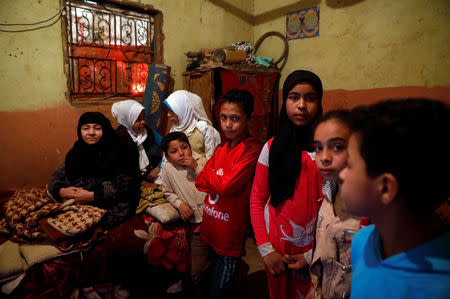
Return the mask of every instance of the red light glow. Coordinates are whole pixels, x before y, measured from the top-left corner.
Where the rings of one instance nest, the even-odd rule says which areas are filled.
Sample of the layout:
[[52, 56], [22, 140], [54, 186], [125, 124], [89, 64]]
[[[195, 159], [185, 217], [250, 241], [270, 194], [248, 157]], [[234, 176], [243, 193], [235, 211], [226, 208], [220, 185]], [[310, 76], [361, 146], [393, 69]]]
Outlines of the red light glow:
[[142, 94], [144, 91], [144, 87], [141, 85], [136, 83], [132, 83], [131, 88], [130, 90], [131, 94], [135, 95]]

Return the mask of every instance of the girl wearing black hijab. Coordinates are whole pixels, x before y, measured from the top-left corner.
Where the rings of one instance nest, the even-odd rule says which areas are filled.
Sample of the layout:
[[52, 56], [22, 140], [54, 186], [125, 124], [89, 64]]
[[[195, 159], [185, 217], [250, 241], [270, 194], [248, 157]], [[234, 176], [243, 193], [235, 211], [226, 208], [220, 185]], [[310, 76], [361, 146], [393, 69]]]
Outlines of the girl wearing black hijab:
[[125, 220], [134, 213], [137, 201], [136, 185], [133, 181], [120, 153], [118, 138], [109, 121], [101, 112], [86, 112], [80, 117], [77, 129], [78, 139], [66, 156], [64, 164], [53, 173], [48, 183], [48, 191], [58, 202], [72, 199], [81, 204], [87, 204], [108, 210], [102, 221], [104, 228], [109, 228]]
[[303, 271], [295, 271], [306, 266], [306, 261], [303, 254], [313, 247], [315, 221], [321, 203], [316, 200], [322, 197], [322, 178], [316, 167], [312, 150], [313, 124], [322, 112], [321, 102], [323, 91], [321, 80], [316, 74], [305, 70], [298, 70], [291, 73], [286, 79], [283, 85], [283, 103], [281, 108], [277, 135], [265, 144], [258, 161], [250, 201], [252, 223], [258, 248], [265, 264], [271, 298], [295, 298], [307, 295], [311, 284], [308, 268]]

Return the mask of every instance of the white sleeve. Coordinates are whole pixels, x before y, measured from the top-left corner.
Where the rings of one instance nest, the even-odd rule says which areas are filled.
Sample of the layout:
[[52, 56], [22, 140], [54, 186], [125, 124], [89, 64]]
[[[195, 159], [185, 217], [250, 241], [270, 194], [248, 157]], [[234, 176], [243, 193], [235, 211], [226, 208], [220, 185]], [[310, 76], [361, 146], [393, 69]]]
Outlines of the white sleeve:
[[170, 167], [169, 163], [166, 163], [168, 164], [164, 166], [160, 172], [162, 175], [161, 174], [162, 188], [162, 192], [166, 198], [175, 208], [179, 209], [179, 207], [183, 202], [183, 200], [181, 200], [173, 189], [171, 182], [170, 173], [169, 175], [168, 167]]
[[221, 142], [220, 134], [219, 133], [214, 127], [210, 126], [209, 126], [204, 130], [203, 134], [205, 149], [205, 154], [207, 159], [209, 159], [213, 154], [216, 148]]
[[[156, 180], [155, 181], [156, 184], [162, 185], [162, 171], [160, 171]], [[160, 169], [162, 170], [164, 166], [167, 162], [167, 160], [165, 156], [165, 154], [163, 154], [163, 157], [162, 157]]]
[[271, 242], [268, 242], [263, 244], [259, 246], [258, 245], [258, 250], [262, 258], [269, 254], [275, 251], [275, 249], [273, 247]]
[[312, 261], [313, 257], [313, 250], [311, 249], [309, 250], [308, 251], [304, 253], [304, 257], [309, 266], [311, 266]]

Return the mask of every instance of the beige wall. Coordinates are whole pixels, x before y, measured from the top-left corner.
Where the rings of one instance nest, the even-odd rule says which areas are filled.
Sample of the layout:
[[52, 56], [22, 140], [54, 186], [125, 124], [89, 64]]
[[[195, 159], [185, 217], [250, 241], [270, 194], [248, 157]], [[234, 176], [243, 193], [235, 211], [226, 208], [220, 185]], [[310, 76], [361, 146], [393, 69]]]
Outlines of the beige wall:
[[[154, 7], [162, 11], [164, 18], [164, 23], [163, 30], [166, 37], [164, 41], [164, 53], [165, 63], [172, 67], [171, 74], [175, 80], [174, 90], [183, 89], [182, 74], [185, 70], [188, 62], [184, 53], [188, 51], [197, 51], [201, 48], [211, 48], [229, 46], [237, 41], [243, 40], [248, 41], [252, 41], [253, 37], [253, 26], [245, 20], [230, 12], [225, 11], [222, 7], [217, 5], [210, 1], [200, 0], [164, 0], [154, 1], [148, 0], [143, 2], [152, 4]], [[248, 0], [244, 1], [233, 0], [228, 2], [244, 12], [250, 13], [253, 9], [253, 2]]]
[[[289, 41], [290, 52], [287, 64], [283, 71], [282, 82], [287, 74], [296, 69], [302, 68], [312, 70], [321, 77], [327, 90], [340, 89], [352, 90], [404, 86], [450, 86], [450, 0], [340, 0], [306, 0], [302, 1], [284, 0], [275, 1], [269, 0], [259, 0], [254, 2], [254, 12], [256, 16], [273, 15], [255, 26], [254, 33], [255, 39], [268, 31], [276, 30], [285, 33], [286, 13], [316, 5], [320, 7], [320, 35], [316, 37]], [[258, 53], [262, 55], [278, 57], [283, 49], [278, 39], [273, 38], [263, 43]], [[280, 11], [284, 6], [286, 11]], [[355, 4], [345, 6], [349, 3]]]
[[[66, 84], [63, 67], [63, 58], [60, 21], [53, 26], [41, 30], [19, 33], [8, 33], [0, 32], [0, 91], [0, 111], [25, 110], [35, 110], [60, 105], [64, 102], [66, 88]], [[58, 0], [46, 1], [31, 1], [21, 0], [15, 1], [10, 0], [1, 2], [0, 17], [0, 23], [32, 23], [49, 18], [57, 13], [60, 9]], [[1, 29], [14, 30], [28, 28], [31, 26], [21, 26], [9, 27], [1, 26]]]

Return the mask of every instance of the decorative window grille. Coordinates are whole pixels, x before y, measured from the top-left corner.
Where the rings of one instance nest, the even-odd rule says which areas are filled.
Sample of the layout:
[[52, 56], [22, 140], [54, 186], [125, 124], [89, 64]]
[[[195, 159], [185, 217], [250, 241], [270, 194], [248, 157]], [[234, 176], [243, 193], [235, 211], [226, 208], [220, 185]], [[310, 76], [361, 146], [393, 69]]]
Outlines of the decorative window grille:
[[70, 100], [74, 103], [96, 103], [129, 98], [142, 100], [146, 83], [150, 63], [162, 63], [162, 33], [161, 29], [162, 17], [161, 12], [147, 6], [135, 4], [125, 4], [121, 1], [97, 1], [63, 0], [65, 5], [65, 31], [66, 45], [66, 70]]

